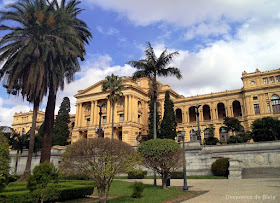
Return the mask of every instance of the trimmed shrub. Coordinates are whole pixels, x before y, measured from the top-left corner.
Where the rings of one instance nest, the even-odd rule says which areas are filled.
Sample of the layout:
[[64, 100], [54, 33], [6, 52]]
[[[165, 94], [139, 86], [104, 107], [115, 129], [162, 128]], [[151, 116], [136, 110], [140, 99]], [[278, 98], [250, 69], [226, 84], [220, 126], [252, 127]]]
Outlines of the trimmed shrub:
[[171, 177], [171, 179], [183, 179], [183, 171], [174, 171], [169, 173]]
[[128, 179], [143, 179], [146, 174], [147, 176], [147, 171], [144, 171], [140, 169], [138, 170], [136, 170], [128, 172]]
[[204, 139], [204, 144], [207, 145], [216, 145], [219, 141], [217, 138], [213, 137], [209, 137]]
[[229, 169], [228, 171], [229, 165], [229, 158], [222, 158], [218, 159], [214, 162], [213, 163], [211, 166], [212, 173], [216, 176], [223, 176], [227, 177], [229, 174]]
[[133, 185], [133, 194], [130, 196], [133, 198], [140, 198], [142, 197], [142, 193], [144, 189], [144, 184], [141, 182], [135, 182]]
[[90, 177], [84, 174], [78, 174], [74, 175], [66, 174], [59, 174], [59, 179], [62, 180], [92, 180]]
[[250, 132], [245, 132], [247, 133], [241, 133], [235, 136], [230, 136], [227, 142], [227, 144], [236, 143], [246, 143], [249, 139], [250, 141], [251, 137]]
[[[49, 202], [70, 200], [71, 199], [82, 198], [92, 194], [94, 189], [94, 186], [92, 181], [87, 181], [89, 182], [84, 183], [80, 181], [71, 181], [67, 182], [63, 182], [58, 184], [50, 184], [48, 188], [48, 192], [44, 198], [45, 201]], [[30, 193], [25, 186], [24, 191], [17, 191], [18, 189], [23, 190], [22, 186], [11, 186], [9, 185], [2, 194], [1, 192], [0, 195], [0, 202], [7, 202], [28, 203], [32, 203], [37, 202], [40, 196], [40, 194], [38, 190], [36, 190]], [[57, 187], [53, 187], [56, 186], [57, 185]]]

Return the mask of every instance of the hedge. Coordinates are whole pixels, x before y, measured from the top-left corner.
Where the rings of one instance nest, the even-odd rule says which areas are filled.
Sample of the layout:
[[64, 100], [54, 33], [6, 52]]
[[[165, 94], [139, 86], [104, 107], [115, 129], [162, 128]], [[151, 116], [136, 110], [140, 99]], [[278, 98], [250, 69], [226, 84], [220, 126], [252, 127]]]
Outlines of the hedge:
[[229, 158], [222, 158], [218, 159], [214, 162], [212, 163], [211, 168], [212, 173], [216, 176], [223, 176], [227, 177], [229, 174], [229, 169], [228, 171], [229, 165]]
[[140, 169], [138, 170], [128, 172], [128, 179], [143, 179], [146, 174], [147, 176], [147, 171], [144, 171]]
[[[93, 193], [94, 186], [92, 182], [87, 181], [86, 183], [82, 183], [81, 181], [74, 181], [70, 182], [64, 182], [57, 184], [58, 190], [58, 201], [62, 201], [84, 197]], [[9, 185], [9, 187], [2, 193], [0, 193], [0, 203], [15, 203], [13, 202], [20, 203], [33, 203], [36, 198], [37, 194], [36, 192], [30, 193], [30, 191], [25, 188], [25, 191], [14, 191], [20, 188], [20, 186], [14, 186], [14, 187]]]

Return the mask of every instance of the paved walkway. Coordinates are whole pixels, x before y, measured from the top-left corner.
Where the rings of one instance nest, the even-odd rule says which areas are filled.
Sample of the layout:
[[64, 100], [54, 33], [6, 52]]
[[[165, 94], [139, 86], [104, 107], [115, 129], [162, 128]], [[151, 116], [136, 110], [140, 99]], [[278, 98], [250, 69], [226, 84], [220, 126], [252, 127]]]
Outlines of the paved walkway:
[[[243, 179], [239, 180], [217, 179], [192, 179], [188, 180], [188, 186], [190, 186], [189, 190], [194, 191], [207, 191], [206, 193], [186, 201], [184, 202], [191, 203], [205, 203], [236, 202], [268, 202], [275, 202], [280, 203], [280, 178], [266, 179]], [[181, 180], [175, 180], [171, 179], [171, 186], [181, 186], [184, 182]], [[143, 179], [142, 182], [148, 184], [153, 184], [153, 180], [149, 179]], [[159, 186], [161, 184], [161, 180], [156, 180]]]

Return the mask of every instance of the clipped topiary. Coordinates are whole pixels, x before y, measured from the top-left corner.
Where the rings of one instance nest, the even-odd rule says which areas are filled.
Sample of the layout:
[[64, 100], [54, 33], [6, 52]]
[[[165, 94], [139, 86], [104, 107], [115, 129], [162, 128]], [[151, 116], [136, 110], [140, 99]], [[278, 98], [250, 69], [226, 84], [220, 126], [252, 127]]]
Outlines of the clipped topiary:
[[211, 166], [212, 173], [216, 176], [223, 176], [227, 177], [229, 174], [229, 169], [228, 171], [229, 165], [229, 158], [222, 158], [218, 159], [214, 162], [213, 163]]

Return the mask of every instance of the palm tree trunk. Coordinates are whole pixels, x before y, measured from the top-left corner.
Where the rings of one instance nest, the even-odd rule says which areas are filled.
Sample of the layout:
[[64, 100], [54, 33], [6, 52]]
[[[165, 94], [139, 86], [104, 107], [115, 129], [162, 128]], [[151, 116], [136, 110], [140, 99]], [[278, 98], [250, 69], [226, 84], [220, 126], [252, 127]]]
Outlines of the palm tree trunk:
[[33, 110], [32, 125], [30, 133], [30, 138], [28, 154], [26, 165], [23, 177], [20, 179], [25, 180], [28, 174], [30, 174], [31, 170], [32, 156], [33, 156], [35, 141], [35, 133], [37, 117], [37, 113], [39, 108], [39, 103], [40, 103], [38, 98], [36, 99], [34, 99]]
[[115, 105], [116, 104], [112, 103], [112, 140], [114, 136], [113, 137], [114, 133], [114, 113]]
[[46, 162], [50, 162], [51, 151], [52, 143], [52, 135], [54, 123], [54, 114], [56, 98], [56, 90], [53, 86], [52, 82], [51, 81], [49, 92], [48, 100], [46, 108], [45, 117], [45, 121], [43, 131], [43, 137], [42, 146], [40, 163]]
[[19, 151], [21, 150], [18, 149], [16, 154], [16, 158], [15, 167], [14, 174], [17, 174], [18, 163], [19, 155]]
[[[156, 126], [157, 128], [156, 123], [156, 111], [157, 107], [156, 109], [157, 96], [156, 93], [157, 95], [156, 89], [157, 91], [157, 84], [156, 77], [156, 73], [154, 73], [153, 85], [154, 101], [154, 116], [153, 127], [154, 135], [154, 139], [157, 139], [157, 130]], [[157, 185], [156, 172], [154, 169], [154, 183], [155, 187]]]

